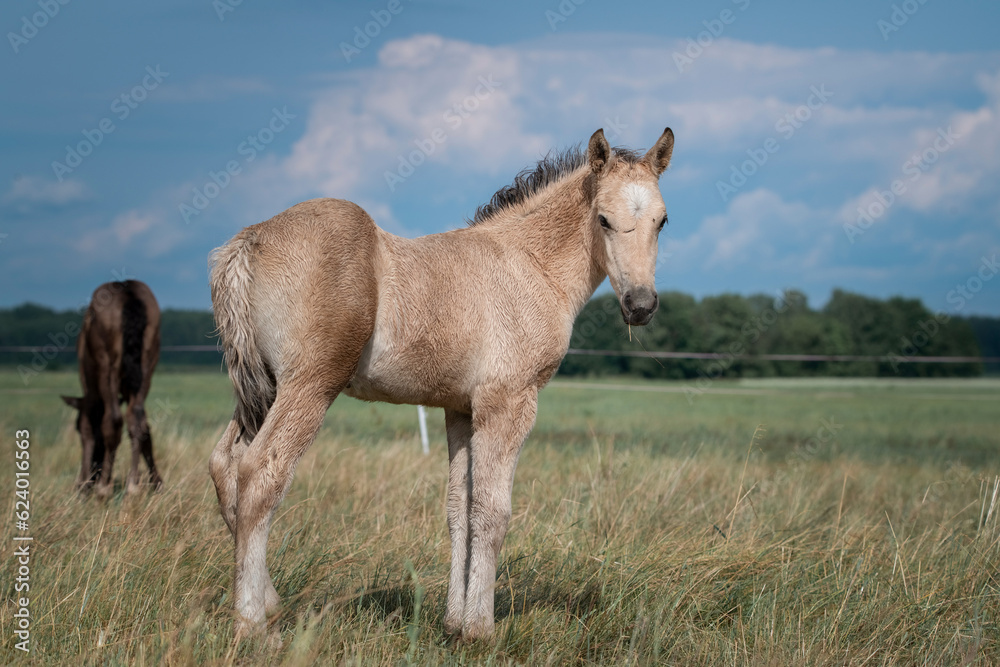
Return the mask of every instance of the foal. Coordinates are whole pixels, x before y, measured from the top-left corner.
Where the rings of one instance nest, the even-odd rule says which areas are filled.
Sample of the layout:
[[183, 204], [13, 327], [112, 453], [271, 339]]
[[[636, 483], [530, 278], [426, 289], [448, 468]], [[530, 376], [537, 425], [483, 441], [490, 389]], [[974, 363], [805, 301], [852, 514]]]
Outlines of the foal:
[[240, 618], [237, 635], [261, 628], [280, 602], [266, 565], [267, 538], [273, 513], [291, 484], [295, 464], [314, 439], [329, 406], [341, 392], [359, 399], [436, 406], [445, 409], [450, 461], [447, 512], [452, 551], [445, 630], [467, 640], [491, 637], [494, 625], [494, 589], [497, 558], [511, 516], [511, 487], [520, 449], [535, 421], [538, 390], [548, 382], [568, 349], [574, 318], [605, 277], [609, 277], [627, 324], [647, 325], [658, 305], [654, 282], [658, 234], [668, 220], [657, 182], [672, 158], [673, 134], [668, 128], [645, 156], [609, 146], [601, 129], [591, 137], [588, 147], [545, 159], [479, 209], [470, 227], [414, 239], [399, 238], [379, 229], [361, 208], [344, 200], [320, 199], [301, 203], [265, 222], [246, 228], [213, 254], [211, 276], [213, 307], [237, 401], [234, 417], [211, 456], [210, 467], [223, 517], [235, 539], [235, 606]]
[[[132, 449], [131, 464], [127, 479], [127, 493], [134, 493], [140, 489], [139, 464], [140, 452], [149, 469], [149, 483], [158, 489], [162, 482], [154, 462], [151, 437], [144, 406], [159, 355], [160, 339], [160, 309], [148, 285], [138, 281], [104, 283], [96, 289], [85, 315], [77, 343], [80, 379], [84, 394], [80, 397], [61, 396], [64, 402], [78, 410], [76, 425], [82, 440], [82, 462], [77, 484], [78, 490], [89, 491], [93, 486], [97, 498], [106, 499], [113, 493], [112, 470], [117, 449], [121, 439], [123, 422], [127, 424]], [[127, 404], [124, 420], [120, 406], [121, 401]]]

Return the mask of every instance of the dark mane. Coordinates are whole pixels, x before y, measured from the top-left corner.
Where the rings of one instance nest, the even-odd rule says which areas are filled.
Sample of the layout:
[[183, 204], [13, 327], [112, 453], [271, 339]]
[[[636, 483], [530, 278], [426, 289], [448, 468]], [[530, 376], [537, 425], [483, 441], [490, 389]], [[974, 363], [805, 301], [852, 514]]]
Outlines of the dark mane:
[[[577, 145], [560, 152], [551, 152], [544, 157], [533, 167], [526, 168], [516, 175], [513, 182], [497, 191], [488, 203], [478, 207], [473, 218], [468, 224], [474, 225], [484, 222], [501, 212], [526, 200], [549, 185], [559, 180], [587, 163], [587, 153], [581, 146]], [[642, 156], [636, 151], [620, 147], [612, 148], [614, 155], [630, 164], [635, 164]]]

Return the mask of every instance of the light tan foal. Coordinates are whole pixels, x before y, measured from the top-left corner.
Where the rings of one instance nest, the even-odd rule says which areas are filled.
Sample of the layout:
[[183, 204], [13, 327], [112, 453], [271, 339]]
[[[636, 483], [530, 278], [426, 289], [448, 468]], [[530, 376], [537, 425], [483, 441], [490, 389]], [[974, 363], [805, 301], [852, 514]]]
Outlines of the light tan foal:
[[289, 488], [298, 459], [314, 439], [328, 407], [341, 392], [366, 400], [438, 406], [445, 409], [450, 461], [447, 513], [453, 552], [444, 629], [467, 640], [491, 637], [494, 626], [494, 591], [497, 557], [511, 517], [511, 491], [519, 452], [536, 419], [537, 394], [555, 372], [567, 350], [574, 318], [605, 277], [609, 277], [627, 323], [644, 326], [658, 307], [654, 279], [658, 235], [667, 218], [657, 181], [671, 159], [674, 135], [668, 128], [645, 156], [610, 147], [599, 129], [591, 138], [586, 152], [572, 151], [544, 160], [479, 210], [471, 227], [410, 240], [384, 233], [356, 204], [329, 199], [307, 201], [241, 232], [213, 254], [211, 282], [214, 310], [237, 399], [236, 413], [209, 461], [222, 513], [234, 537], [236, 558], [235, 601], [241, 635], [261, 628], [280, 602], [266, 565], [267, 536], [274, 511]]

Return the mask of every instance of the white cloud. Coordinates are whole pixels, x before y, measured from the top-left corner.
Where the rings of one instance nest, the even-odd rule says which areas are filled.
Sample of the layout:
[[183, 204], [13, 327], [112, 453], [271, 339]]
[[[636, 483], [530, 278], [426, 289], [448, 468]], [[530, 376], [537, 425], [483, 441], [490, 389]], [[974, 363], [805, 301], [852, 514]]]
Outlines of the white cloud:
[[130, 210], [114, 218], [111, 227], [120, 243], [126, 246], [136, 236], [148, 232], [156, 220], [154, 215], [136, 210]]
[[426, 35], [387, 44], [380, 52], [378, 68], [339, 77], [310, 109], [306, 132], [281, 167], [300, 189], [340, 196], [356, 196], [359, 191], [372, 190], [387, 193], [384, 172], [394, 172], [417, 151], [421, 154], [411, 163], [422, 162], [454, 165], [461, 169], [494, 174], [501, 165], [520, 164], [533, 159], [551, 147], [552, 138], [527, 128], [529, 118], [519, 100], [529, 94], [523, 83], [530, 79], [516, 50], [483, 46]]
[[1000, 72], [976, 75], [975, 81], [987, 98], [983, 106], [973, 110], [958, 110], [945, 115], [936, 122], [929, 119], [914, 128], [888, 152], [888, 165], [881, 182], [872, 185], [859, 194], [846, 200], [840, 208], [839, 218], [844, 224], [856, 223], [859, 218], [859, 210], [877, 210], [889, 200], [893, 182], [901, 186], [902, 194], [893, 194], [887, 210], [876, 217], [880, 220], [886, 220], [904, 210], [926, 213], [939, 213], [948, 209], [952, 215], [968, 213], [970, 207], [977, 206], [981, 197], [986, 196], [996, 199], [996, 183], [1000, 175], [1000, 127], [996, 121], [1000, 112]]
[[682, 239], [668, 242], [668, 248], [678, 260], [672, 271], [701, 270], [712, 272], [738, 272], [750, 269], [758, 271], [806, 271], [816, 269], [825, 257], [833, 235], [827, 222], [827, 213], [814, 210], [802, 202], [787, 202], [776, 193], [763, 188], [734, 196], [724, 213], [707, 216], [692, 234]]
[[746, 96], [717, 101], [694, 101], [666, 104], [666, 110], [671, 122], [678, 128], [677, 132], [700, 143], [712, 143], [716, 148], [724, 147], [754, 131], [774, 134], [775, 121], [786, 114], [793, 112], [796, 106], [773, 97], [755, 98]]
[[74, 179], [68, 179], [58, 182], [32, 176], [18, 176], [12, 183], [4, 198], [4, 202], [15, 206], [28, 205], [62, 206], [90, 199], [91, 193], [81, 181]]
[[130, 209], [114, 217], [106, 227], [90, 227], [72, 242], [76, 251], [107, 262], [119, 261], [124, 257], [130, 259], [134, 258], [149, 259], [161, 256], [172, 250], [188, 236], [188, 232], [166, 216], [163, 208], [154, 206], [141, 209]]

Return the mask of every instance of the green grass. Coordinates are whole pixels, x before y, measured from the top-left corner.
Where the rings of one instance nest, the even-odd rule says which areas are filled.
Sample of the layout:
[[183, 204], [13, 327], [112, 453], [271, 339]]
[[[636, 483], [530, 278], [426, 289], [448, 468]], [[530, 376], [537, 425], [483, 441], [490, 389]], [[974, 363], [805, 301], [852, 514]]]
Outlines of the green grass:
[[[704, 394], [691, 395], [692, 384], [619, 380], [556, 382], [541, 394], [538, 422], [521, 456], [513, 499], [514, 510], [498, 573], [496, 642], [451, 646], [441, 633], [449, 554], [444, 505], [447, 466], [442, 413], [431, 410], [431, 456], [419, 453], [415, 408], [337, 400], [317, 441], [304, 457], [272, 529], [268, 562], [285, 607], [271, 623], [283, 646], [232, 645], [232, 549], [207, 472], [207, 458], [233, 408], [228, 380], [220, 373], [159, 373], [147, 405], [165, 489], [152, 497], [80, 502], [71, 491], [79, 463], [79, 442], [59, 393], [79, 393], [74, 373], [43, 373], [24, 385], [15, 373], [0, 371], [0, 433], [12, 463], [14, 429], [30, 429], [33, 557], [31, 565], [32, 661], [39, 664], [359, 664], [438, 663], [991, 665], [1000, 663], [1000, 493], [999, 381], [766, 380], [713, 383]], [[0, 664], [24, 660], [13, 648], [13, 519], [0, 541], [2, 588]], [[0, 475], [0, 496], [14, 508], [13, 469]], [[115, 467], [120, 487], [129, 457], [126, 443]]]

